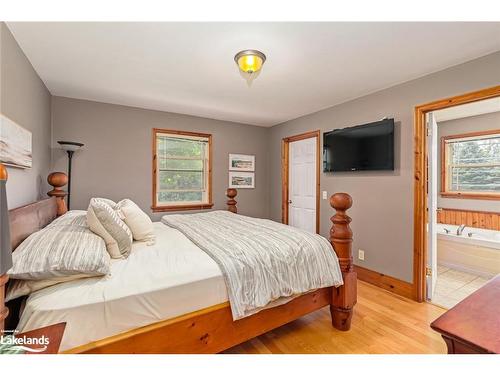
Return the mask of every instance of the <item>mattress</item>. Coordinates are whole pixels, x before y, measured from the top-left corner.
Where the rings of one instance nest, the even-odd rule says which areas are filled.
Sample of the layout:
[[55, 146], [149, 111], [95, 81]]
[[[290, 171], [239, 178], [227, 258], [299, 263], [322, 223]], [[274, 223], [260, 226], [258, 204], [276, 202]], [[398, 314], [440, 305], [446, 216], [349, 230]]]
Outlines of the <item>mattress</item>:
[[31, 294], [27, 300], [17, 328], [23, 332], [61, 322], [67, 322], [60, 349], [62, 351], [139, 327], [192, 312], [228, 301], [228, 297], [223, 276], [215, 261], [177, 230], [158, 222], [153, 224], [157, 237], [156, 244], [148, 246], [145, 242], [134, 242], [130, 256], [124, 260], [112, 260], [110, 275], [98, 278], [90, 278], [71, 281], [49, 287]]

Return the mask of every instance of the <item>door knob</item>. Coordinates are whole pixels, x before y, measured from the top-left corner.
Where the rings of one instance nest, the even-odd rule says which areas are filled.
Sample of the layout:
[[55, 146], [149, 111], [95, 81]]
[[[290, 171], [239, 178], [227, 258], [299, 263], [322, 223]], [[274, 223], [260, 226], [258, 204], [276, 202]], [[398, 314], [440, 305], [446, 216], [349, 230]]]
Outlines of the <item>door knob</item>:
[[289, 199], [288, 204], [292, 204], [292, 201], [290, 200]]

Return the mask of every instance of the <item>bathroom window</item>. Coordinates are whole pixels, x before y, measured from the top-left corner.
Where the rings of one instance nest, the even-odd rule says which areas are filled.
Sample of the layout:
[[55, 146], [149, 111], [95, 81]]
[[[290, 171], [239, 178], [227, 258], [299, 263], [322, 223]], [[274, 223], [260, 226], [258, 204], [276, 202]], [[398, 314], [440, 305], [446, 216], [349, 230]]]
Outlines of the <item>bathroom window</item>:
[[441, 195], [446, 197], [480, 199], [500, 199], [500, 130], [489, 131], [441, 137]]
[[174, 131], [163, 129], [153, 129], [153, 203], [152, 208], [154, 212], [176, 210], [204, 209], [213, 207], [211, 189], [211, 135], [181, 131]]

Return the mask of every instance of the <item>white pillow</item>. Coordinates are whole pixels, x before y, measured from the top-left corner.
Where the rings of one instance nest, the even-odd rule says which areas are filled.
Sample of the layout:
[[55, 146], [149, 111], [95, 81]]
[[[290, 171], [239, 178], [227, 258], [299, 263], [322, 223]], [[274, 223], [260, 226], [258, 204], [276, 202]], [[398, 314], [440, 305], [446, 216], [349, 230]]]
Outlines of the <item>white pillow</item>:
[[132, 234], [129, 228], [114, 209], [107, 202], [108, 200], [97, 198], [92, 198], [89, 205], [87, 213], [87, 223], [91, 231], [103, 238], [106, 245], [107, 250], [112, 258], [127, 258], [131, 250], [132, 240]]
[[134, 240], [141, 241], [149, 241], [154, 242], [155, 236], [153, 224], [149, 216], [143, 211], [130, 199], [125, 199], [117, 203], [117, 208], [120, 213], [124, 221], [131, 230]]

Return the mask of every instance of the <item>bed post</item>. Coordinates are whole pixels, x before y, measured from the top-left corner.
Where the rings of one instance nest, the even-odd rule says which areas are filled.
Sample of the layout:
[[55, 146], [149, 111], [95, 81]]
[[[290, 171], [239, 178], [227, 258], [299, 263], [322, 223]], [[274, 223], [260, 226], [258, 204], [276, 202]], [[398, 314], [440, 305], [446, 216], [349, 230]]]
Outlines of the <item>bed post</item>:
[[235, 198], [237, 194], [237, 190], [233, 188], [228, 188], [226, 192], [226, 196], [228, 197], [227, 206], [228, 211], [232, 212], [233, 213], [237, 213], [237, 206], [236, 208], [237, 201], [233, 198]]
[[332, 288], [332, 299], [330, 308], [332, 319], [332, 325], [339, 330], [346, 331], [350, 329], [353, 312], [353, 307], [356, 303], [357, 299], [357, 275], [353, 269], [352, 246], [352, 232], [349, 225], [351, 218], [345, 213], [352, 205], [352, 200], [351, 196], [345, 193], [336, 193], [330, 197], [330, 204], [336, 211], [335, 215], [331, 217], [332, 225], [330, 232], [330, 241], [338, 257], [344, 283], [343, 285], [337, 288]]
[[[0, 222], [2, 235], [0, 239], [0, 337], [3, 336], [4, 330], [4, 322], [9, 313], [9, 309], [4, 304], [6, 287], [5, 286], [9, 278], [7, 274], [8, 269], [12, 266], [11, 258], [9, 257], [11, 250], [10, 242], [9, 223], [5, 223]], [[6, 197], [6, 187], [5, 185], [8, 178], [8, 175], [6, 167], [0, 163], [0, 179], [2, 186], [1, 190], [2, 194], [0, 205], [0, 210], [5, 210], [4, 212], [0, 212], [0, 221], [8, 219], [7, 204]], [[7, 257], [4, 255], [7, 253]]]
[[53, 172], [48, 175], [47, 180], [49, 184], [54, 188], [46, 194], [51, 197], [56, 197], [57, 209], [57, 216], [61, 216], [67, 212], [67, 208], [65, 198], [69, 194], [61, 188], [68, 183], [68, 177], [65, 173], [61, 172]]

